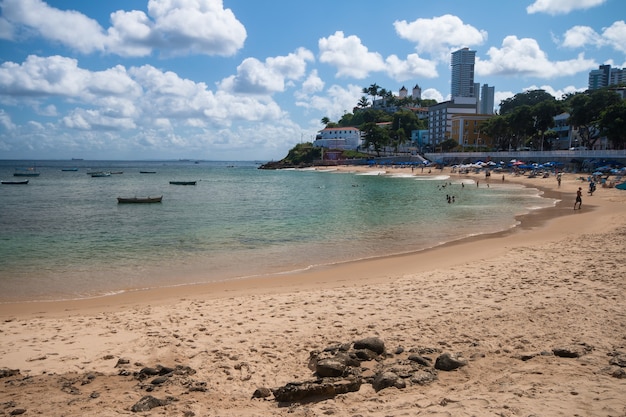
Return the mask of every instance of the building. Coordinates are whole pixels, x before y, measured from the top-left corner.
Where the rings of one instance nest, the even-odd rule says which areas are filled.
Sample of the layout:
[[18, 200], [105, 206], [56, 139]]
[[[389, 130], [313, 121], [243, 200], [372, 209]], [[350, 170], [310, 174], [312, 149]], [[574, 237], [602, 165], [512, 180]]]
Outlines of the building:
[[490, 115], [494, 113], [494, 109], [495, 105], [494, 101], [495, 99], [495, 87], [491, 86], [487, 84], [483, 84], [480, 90], [480, 97], [478, 113], [483, 114], [488, 114]]
[[354, 127], [333, 127], [331, 128], [326, 128], [318, 132], [318, 133], [314, 142], [314, 146], [330, 149], [351, 150], [357, 150], [362, 144], [362, 138], [361, 131]]
[[598, 69], [589, 72], [588, 90], [593, 90], [603, 88], [610, 86], [616, 86], [626, 84], [626, 69], [613, 68], [609, 65], [600, 65]]
[[450, 138], [454, 140], [463, 147], [477, 148], [481, 148], [485, 147], [489, 148], [493, 147], [493, 139], [481, 132], [481, 125], [494, 116], [490, 114], [455, 114], [451, 116], [451, 134]]
[[477, 112], [477, 99], [474, 97], [457, 97], [452, 97], [452, 100], [439, 103], [429, 107], [429, 119], [428, 138], [432, 147], [437, 148], [443, 142], [452, 137], [452, 117], [455, 115], [475, 115]]
[[451, 62], [451, 97], [476, 97], [477, 91], [475, 91], [476, 86], [474, 82], [474, 73], [475, 57], [476, 51], [469, 50], [469, 48], [463, 48], [452, 53]]

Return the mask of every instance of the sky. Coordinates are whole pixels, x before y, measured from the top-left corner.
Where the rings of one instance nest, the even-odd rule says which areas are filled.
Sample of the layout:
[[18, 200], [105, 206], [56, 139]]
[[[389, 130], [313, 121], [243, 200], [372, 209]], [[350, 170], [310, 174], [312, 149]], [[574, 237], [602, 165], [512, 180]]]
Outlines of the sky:
[[520, 92], [542, 88], [556, 97], [587, 89], [589, 71], [603, 64], [626, 68], [626, 3], [622, 0], [445, 0], [425, 2], [413, 0], [296, 0], [118, 0], [98, 1], [70, 0], [0, 0], [0, 159], [67, 159], [164, 160], [179, 159], [268, 161], [282, 159], [295, 144], [312, 141], [326, 117], [335, 122], [357, 105], [363, 89], [375, 84], [396, 94], [403, 85], [410, 92], [415, 85], [422, 87], [422, 97], [442, 101], [450, 98], [450, 52], [466, 47], [476, 51], [475, 81], [495, 87], [495, 104]]

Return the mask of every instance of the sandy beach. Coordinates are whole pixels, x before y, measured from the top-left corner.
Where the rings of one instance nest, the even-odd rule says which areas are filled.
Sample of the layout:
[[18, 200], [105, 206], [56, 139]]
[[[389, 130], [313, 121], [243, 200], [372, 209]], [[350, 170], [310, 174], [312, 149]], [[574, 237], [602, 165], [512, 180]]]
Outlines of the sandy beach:
[[[520, 217], [521, 225], [512, 230], [468, 239], [421, 252], [330, 266], [290, 275], [136, 292], [87, 300], [47, 303], [0, 304], [0, 415], [85, 416], [156, 415], [171, 416], [453, 416], [626, 416], [626, 264], [623, 257], [626, 244], [626, 191], [601, 187], [590, 197], [580, 175], [564, 174], [560, 187], [554, 177], [543, 178], [514, 177], [506, 173], [505, 180], [533, 186], [561, 201], [554, 207]], [[274, 390], [293, 382], [315, 381], [320, 375], [310, 368], [312, 352], [356, 351], [353, 342], [369, 338], [384, 343], [384, 351], [361, 361], [339, 379], [360, 380], [358, 391], [313, 397], [297, 401], [277, 401]], [[404, 384], [381, 388], [372, 383], [383, 368]], [[446, 353], [459, 361], [455, 370], [443, 370], [432, 364]], [[572, 210], [577, 187], [584, 187], [582, 209]], [[484, 174], [462, 175], [487, 186]], [[410, 369], [433, 378], [419, 380]]]

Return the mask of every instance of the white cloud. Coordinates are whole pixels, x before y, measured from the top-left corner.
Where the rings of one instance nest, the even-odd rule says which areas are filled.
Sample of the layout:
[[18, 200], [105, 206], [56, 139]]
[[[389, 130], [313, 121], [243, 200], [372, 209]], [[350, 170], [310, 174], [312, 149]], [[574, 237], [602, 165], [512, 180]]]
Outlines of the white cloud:
[[323, 95], [299, 95], [296, 105], [305, 108], [319, 111], [322, 117], [328, 117], [332, 120], [338, 120], [345, 112], [351, 112], [363, 95], [361, 87], [351, 84], [345, 87], [334, 84], [325, 91]]
[[4, 130], [11, 131], [16, 129], [16, 125], [12, 122], [10, 115], [9, 115], [2, 109], [0, 109], [0, 125]]
[[437, 59], [445, 62], [449, 61], [450, 55], [450, 51], [464, 47], [469, 47], [482, 44], [487, 40], [487, 32], [476, 28], [468, 24], [464, 24], [460, 18], [453, 15], [447, 14], [442, 16], [426, 19], [421, 18], [411, 22], [403, 20], [394, 22], [394, 26], [397, 34], [402, 38], [416, 43], [416, 50], [420, 53], [428, 53]]
[[119, 10], [111, 14], [112, 26], [105, 30], [97, 21], [75, 11], [60, 10], [49, 6], [41, 0], [4, 0], [1, 5], [4, 20], [0, 24], [0, 33], [6, 40], [14, 36], [7, 31], [26, 28], [53, 42], [58, 42], [82, 53], [102, 52], [127, 56], [147, 56], [155, 49], [168, 56], [188, 54], [200, 54], [230, 56], [236, 53], [242, 47], [247, 35], [245, 28], [236, 18], [230, 9], [225, 9], [221, 0], [150, 0], [148, 4], [148, 14], [138, 10], [128, 11]]
[[603, 38], [608, 45], [621, 52], [626, 53], [626, 24], [623, 20], [614, 22], [610, 27], [603, 29]]
[[550, 61], [545, 52], [541, 50], [536, 40], [528, 38], [519, 39], [514, 36], [508, 36], [503, 40], [501, 48], [491, 47], [487, 53], [490, 59], [486, 60], [477, 59], [475, 68], [478, 75], [484, 76], [517, 74], [523, 76], [528, 76], [542, 78], [551, 78], [576, 74], [580, 72], [587, 71], [597, 66], [594, 60], [587, 59], [581, 54], [575, 59], [564, 61]]
[[241, 93], [256, 94], [269, 94], [285, 91], [285, 85], [287, 80], [298, 80], [305, 76], [307, 62], [315, 60], [312, 52], [304, 48], [299, 48], [295, 53], [291, 53], [286, 56], [271, 57], [262, 62], [255, 58], [246, 58], [237, 68], [237, 74], [227, 78], [220, 83], [221, 90]]
[[601, 5], [608, 0], [536, 0], [534, 3], [527, 7], [527, 13], [531, 14], [536, 13], [544, 13], [552, 15], [565, 14], [575, 10], [584, 10]]
[[395, 55], [391, 55], [386, 59], [387, 71], [390, 77], [397, 81], [404, 81], [417, 78], [434, 78], [438, 76], [435, 62], [420, 58], [418, 54], [409, 54], [406, 60], [401, 60]]
[[422, 99], [431, 99], [435, 100], [439, 103], [443, 102], [444, 100], [444, 96], [437, 90], [433, 88], [428, 88], [422, 91]]
[[302, 84], [302, 92], [305, 94], [312, 94], [323, 90], [325, 84], [323, 80], [318, 76], [317, 70], [313, 70]]
[[321, 38], [318, 43], [320, 54], [320, 62], [332, 65], [337, 68], [336, 77], [352, 77], [358, 79], [366, 78], [370, 72], [385, 71], [385, 64], [380, 54], [368, 51], [368, 48], [363, 45], [358, 37], [353, 35], [345, 37], [343, 31], [338, 31], [327, 38]]
[[623, 21], [616, 21], [610, 26], [603, 29], [602, 34], [598, 34], [594, 29], [588, 26], [574, 26], [565, 32], [562, 46], [572, 48], [580, 48], [589, 45], [599, 47], [608, 46], [622, 53], [626, 53], [626, 23]]

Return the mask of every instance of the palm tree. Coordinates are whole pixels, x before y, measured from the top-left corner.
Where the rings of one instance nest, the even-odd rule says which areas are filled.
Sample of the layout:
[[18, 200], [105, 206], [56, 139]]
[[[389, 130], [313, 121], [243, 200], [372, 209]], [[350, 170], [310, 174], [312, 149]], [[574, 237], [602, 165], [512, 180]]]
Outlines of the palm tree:
[[330, 123], [330, 119], [326, 116], [321, 119], [321, 123], [325, 125], [326, 126]]
[[365, 94], [369, 94], [373, 98], [372, 102], [374, 102], [379, 93], [380, 85], [379, 87], [376, 83], [372, 84], [367, 88], [363, 88], [362, 91]]
[[369, 102], [366, 96], [362, 96], [358, 103], [357, 104], [359, 107], [364, 108], [368, 107], [370, 103]]

